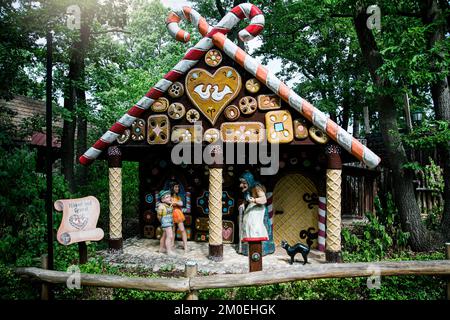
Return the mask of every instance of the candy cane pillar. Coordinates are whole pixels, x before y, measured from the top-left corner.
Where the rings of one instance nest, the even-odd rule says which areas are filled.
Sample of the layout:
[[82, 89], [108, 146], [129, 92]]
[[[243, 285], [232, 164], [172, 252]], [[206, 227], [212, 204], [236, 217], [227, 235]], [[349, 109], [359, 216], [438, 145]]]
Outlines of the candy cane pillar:
[[326, 228], [326, 258], [327, 262], [342, 262], [341, 249], [341, 185], [342, 165], [340, 155], [340, 147], [334, 144], [331, 144], [326, 147], [326, 151], [328, 162], [326, 176], [326, 207], [327, 211]]
[[223, 182], [222, 171], [222, 164], [214, 164], [209, 166], [209, 237], [209, 254], [208, 258], [214, 261], [223, 261], [223, 256], [222, 217], [222, 186]]
[[109, 182], [109, 197], [110, 221], [109, 230], [110, 228], [109, 237], [109, 247], [110, 251], [118, 250], [122, 250], [123, 246], [122, 231], [122, 156], [121, 151], [118, 146], [108, 147]]

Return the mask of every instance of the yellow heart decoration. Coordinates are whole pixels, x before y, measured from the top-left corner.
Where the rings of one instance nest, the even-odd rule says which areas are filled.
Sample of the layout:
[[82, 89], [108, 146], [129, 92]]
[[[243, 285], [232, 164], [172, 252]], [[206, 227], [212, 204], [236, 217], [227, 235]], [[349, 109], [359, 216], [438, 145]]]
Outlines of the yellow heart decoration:
[[242, 81], [238, 72], [232, 67], [225, 66], [216, 70], [214, 76], [204, 69], [196, 68], [191, 70], [186, 77], [186, 82], [187, 94], [191, 101], [208, 120], [209, 120], [213, 126], [225, 107], [238, 95], [242, 85]]

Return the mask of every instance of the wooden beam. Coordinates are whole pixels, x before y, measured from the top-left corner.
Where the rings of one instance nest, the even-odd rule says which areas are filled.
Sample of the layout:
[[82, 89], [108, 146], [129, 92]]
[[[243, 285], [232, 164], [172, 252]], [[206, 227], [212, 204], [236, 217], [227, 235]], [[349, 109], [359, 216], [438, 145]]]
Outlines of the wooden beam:
[[433, 261], [412, 261], [390, 262], [366, 263], [343, 263], [312, 265], [306, 265], [296, 270], [289, 270], [287, 267], [285, 272], [268, 272], [264, 271], [248, 273], [244, 275], [240, 274], [232, 274], [198, 277], [191, 279], [191, 289], [195, 289], [228, 288], [246, 286], [264, 285], [303, 280], [330, 278], [368, 277], [374, 275], [374, 268], [382, 276], [421, 275], [450, 275], [450, 261], [446, 260], [437, 260]]
[[[81, 286], [89, 286], [115, 288], [134, 289], [157, 291], [184, 292], [189, 291], [189, 280], [186, 278], [172, 278], [168, 279], [156, 278], [136, 278], [111, 275], [87, 274], [82, 273], [80, 276], [80, 282]], [[16, 269], [16, 273], [20, 275], [26, 276], [50, 283], [65, 283], [70, 275], [67, 272], [46, 270], [32, 267], [33, 268], [20, 268]]]
[[[337, 278], [370, 277], [376, 272], [381, 276], [425, 275], [440, 276], [450, 276], [450, 260], [434, 260], [432, 261], [397, 261], [365, 263], [345, 263], [305, 265], [295, 269], [287, 266], [285, 272], [273, 271], [261, 271], [243, 274], [235, 274], [215, 275], [199, 277], [162, 279], [158, 278], [135, 278], [109, 275], [85, 274], [80, 274], [80, 285], [85, 286], [90, 286], [174, 292], [189, 292], [195, 290], [222, 288], [229, 288], [245, 286], [256, 286], [312, 279]], [[18, 268], [15, 273], [50, 283], [65, 283], [70, 275], [66, 272], [47, 270], [36, 268]]]

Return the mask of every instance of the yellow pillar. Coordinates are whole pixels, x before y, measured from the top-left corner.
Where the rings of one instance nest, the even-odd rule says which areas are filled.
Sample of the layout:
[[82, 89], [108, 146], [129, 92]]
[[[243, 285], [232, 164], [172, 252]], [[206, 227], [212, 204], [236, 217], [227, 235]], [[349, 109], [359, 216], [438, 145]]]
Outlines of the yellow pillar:
[[216, 261], [223, 261], [222, 221], [222, 185], [223, 181], [222, 174], [222, 168], [214, 167], [209, 168], [209, 259]]
[[115, 146], [108, 149], [109, 179], [109, 209], [110, 213], [109, 218], [110, 228], [109, 237], [109, 246], [110, 250], [120, 250], [123, 248], [122, 227], [122, 173], [121, 152], [118, 147]]
[[328, 163], [326, 175], [326, 197], [327, 201], [326, 206], [327, 211], [326, 238], [326, 260], [329, 262], [342, 262], [341, 247], [341, 193], [342, 171], [342, 167], [340, 155], [340, 147], [334, 144], [326, 146], [326, 152], [328, 159]]

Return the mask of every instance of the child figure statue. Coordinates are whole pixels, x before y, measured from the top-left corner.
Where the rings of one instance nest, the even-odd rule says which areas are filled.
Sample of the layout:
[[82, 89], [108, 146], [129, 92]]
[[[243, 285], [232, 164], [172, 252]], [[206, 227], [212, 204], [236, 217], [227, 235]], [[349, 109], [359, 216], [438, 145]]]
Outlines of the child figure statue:
[[[275, 252], [275, 245], [273, 239], [272, 225], [270, 223], [269, 214], [266, 205], [267, 202], [266, 193], [264, 186], [255, 180], [252, 174], [248, 170], [240, 176], [240, 186], [241, 190], [244, 194], [244, 203], [240, 206], [239, 211], [243, 212], [241, 241], [262, 241], [262, 254], [265, 255]], [[244, 243], [242, 246], [242, 254], [248, 255], [248, 244]]]
[[182, 211], [183, 203], [182, 198], [180, 195], [180, 184], [176, 183], [172, 185], [172, 195], [173, 217], [174, 229], [173, 246], [175, 243], [176, 234], [175, 231], [175, 227], [177, 226], [181, 233], [183, 242], [183, 247], [185, 252], [187, 252], [187, 233], [184, 226], [185, 217]]
[[172, 210], [173, 212], [171, 194], [169, 190], [162, 190], [159, 194], [160, 202], [157, 208], [157, 217], [160, 222], [163, 233], [160, 240], [160, 247], [159, 252], [163, 253], [167, 253], [169, 255], [176, 255], [172, 249], [173, 237], [173, 221]]

